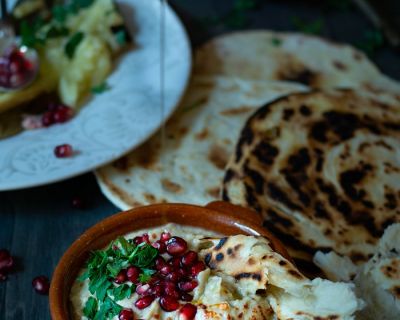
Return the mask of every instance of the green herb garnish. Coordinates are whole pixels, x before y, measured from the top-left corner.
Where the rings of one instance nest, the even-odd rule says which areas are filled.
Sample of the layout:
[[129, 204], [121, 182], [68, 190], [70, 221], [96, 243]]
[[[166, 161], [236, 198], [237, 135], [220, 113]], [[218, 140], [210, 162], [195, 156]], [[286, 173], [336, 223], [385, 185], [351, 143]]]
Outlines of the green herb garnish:
[[71, 59], [72, 59], [77, 48], [80, 43], [83, 39], [84, 37], [84, 33], [80, 31], [70, 37], [65, 46], [64, 51], [68, 58]]
[[271, 40], [272, 45], [277, 47], [281, 45], [282, 44], [282, 40], [276, 37], [273, 37]]
[[102, 83], [96, 86], [92, 87], [91, 92], [94, 94], [100, 94], [106, 91], [111, 89], [111, 87], [105, 82]]
[[92, 252], [86, 266], [87, 270], [78, 279], [78, 281], [89, 280], [89, 291], [92, 295], [85, 304], [83, 312], [86, 317], [91, 320], [100, 320], [109, 319], [117, 315], [123, 308], [116, 302], [130, 297], [135, 289], [135, 285], [125, 283], [117, 286], [112, 280], [116, 277], [121, 270], [131, 266], [135, 266], [141, 268], [141, 272], [139, 278], [141, 282], [147, 282], [155, 271], [152, 269], [155, 259], [158, 255], [158, 250], [146, 243], [136, 245], [122, 237], [121, 237], [111, 243], [107, 249]]
[[300, 18], [296, 16], [293, 16], [291, 20], [295, 28], [304, 33], [317, 35], [321, 33], [324, 25], [324, 23], [322, 19], [318, 19], [314, 21], [310, 22], [305, 21]]
[[116, 32], [114, 36], [118, 44], [121, 46], [125, 45], [127, 42], [127, 38], [128, 38], [125, 30], [120, 30]]

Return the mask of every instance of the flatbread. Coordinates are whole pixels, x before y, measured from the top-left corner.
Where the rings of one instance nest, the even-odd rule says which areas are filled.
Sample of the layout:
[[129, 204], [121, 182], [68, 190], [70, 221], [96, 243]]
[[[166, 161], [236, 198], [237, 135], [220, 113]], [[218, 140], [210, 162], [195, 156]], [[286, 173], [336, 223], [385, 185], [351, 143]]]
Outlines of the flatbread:
[[194, 74], [209, 75], [216, 75], [239, 76], [246, 79], [259, 80], [279, 80], [299, 82], [314, 88], [330, 88], [334, 87], [351, 88], [359, 87], [367, 90], [377, 92], [388, 91], [400, 96], [400, 85], [381, 73], [373, 63], [367, 58], [365, 54], [348, 45], [335, 43], [318, 37], [295, 33], [286, 33], [261, 30], [257, 31], [244, 31], [227, 34], [214, 38], [195, 51]]
[[224, 179], [223, 200], [255, 209], [263, 214], [265, 226], [285, 244], [292, 256], [310, 261], [317, 250], [325, 252], [332, 250], [357, 262], [366, 261], [374, 252], [375, 246], [387, 226], [400, 220], [399, 202], [400, 198], [400, 107], [372, 99], [370, 94], [356, 93], [350, 90], [330, 91], [292, 94], [265, 105], [252, 115], [243, 129], [234, 154], [228, 163]]
[[269, 241], [265, 238], [240, 235], [236, 235], [218, 239], [204, 239], [204, 245], [208, 249], [201, 250], [200, 254], [208, 266], [218, 274], [219, 272], [232, 278], [239, 295], [245, 296], [263, 293], [278, 319], [304, 320], [309, 319], [354, 319], [355, 312], [363, 307], [362, 301], [356, 298], [353, 284], [336, 283], [318, 278], [311, 280], [307, 278], [288, 260], [273, 250]]
[[366, 306], [360, 313], [358, 318], [364, 320], [373, 320], [377, 319], [386, 320], [390, 320], [399, 318], [400, 312], [400, 223], [396, 223], [388, 227], [385, 231], [377, 246], [374, 256], [366, 263], [361, 266], [357, 266], [348, 261], [348, 258], [339, 256], [333, 252], [327, 253], [317, 252], [314, 258], [315, 263], [327, 274], [329, 278], [338, 281], [348, 281], [353, 280], [356, 286], [356, 294], [366, 302]]
[[[97, 179], [104, 194], [116, 205], [122, 209], [126, 209], [146, 204], [168, 202], [183, 202], [203, 205], [209, 202], [220, 198], [220, 190], [225, 166], [233, 150], [241, 128], [250, 114], [261, 105], [278, 97], [293, 91], [305, 91], [306, 87], [296, 84], [276, 82], [256, 82], [246, 81], [236, 78], [215, 77], [197, 78], [192, 81], [186, 94], [177, 111], [168, 122], [164, 133], [158, 132], [152, 138], [126, 157], [112, 164], [99, 169], [96, 173]], [[165, 139], [165, 144], [161, 145], [163, 135]]]

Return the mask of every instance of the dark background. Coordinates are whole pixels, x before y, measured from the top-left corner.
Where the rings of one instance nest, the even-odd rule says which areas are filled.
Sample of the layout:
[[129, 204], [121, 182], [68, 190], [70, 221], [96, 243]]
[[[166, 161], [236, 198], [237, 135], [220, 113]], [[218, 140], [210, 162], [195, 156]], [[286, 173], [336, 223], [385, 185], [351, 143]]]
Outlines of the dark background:
[[[7, 248], [17, 260], [17, 268], [6, 282], [0, 282], [0, 320], [41, 319], [49, 319], [48, 297], [36, 294], [31, 287], [32, 277], [43, 274], [50, 277], [59, 259], [71, 243], [85, 230], [100, 220], [118, 211], [100, 192], [92, 174], [87, 174], [64, 182], [42, 187], [10, 192], [0, 192], [0, 248]], [[170, 3], [182, 19], [188, 30], [194, 47], [215, 35], [235, 30], [244, 29], [265, 28], [282, 31], [295, 30], [311, 31], [336, 41], [351, 43], [367, 50], [381, 70], [394, 78], [400, 80], [400, 53], [380, 41], [381, 37], [363, 14], [345, 0], [331, 1], [321, 1], [223, 0], [171, 0]], [[76, 195], [80, 197], [87, 203], [84, 210], [73, 208], [71, 202]]]

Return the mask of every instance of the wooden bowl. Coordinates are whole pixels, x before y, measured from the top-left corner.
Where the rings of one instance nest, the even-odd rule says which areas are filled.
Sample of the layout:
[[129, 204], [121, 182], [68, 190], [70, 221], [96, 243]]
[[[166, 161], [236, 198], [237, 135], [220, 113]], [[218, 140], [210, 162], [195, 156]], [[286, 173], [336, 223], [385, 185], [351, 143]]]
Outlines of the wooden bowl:
[[256, 212], [221, 201], [209, 203], [206, 207], [184, 204], [158, 204], [140, 207], [116, 214], [101, 221], [86, 231], [73, 243], [60, 260], [55, 270], [51, 283], [49, 298], [51, 316], [53, 320], [65, 320], [70, 319], [70, 303], [69, 299], [70, 291], [78, 273], [83, 266], [91, 251], [103, 248], [119, 236], [137, 230], [160, 226], [171, 223], [202, 228], [226, 235], [244, 234], [249, 235], [261, 235], [269, 238], [274, 249], [283, 255], [289, 257], [282, 244], [275, 237], [262, 227], [262, 219]]

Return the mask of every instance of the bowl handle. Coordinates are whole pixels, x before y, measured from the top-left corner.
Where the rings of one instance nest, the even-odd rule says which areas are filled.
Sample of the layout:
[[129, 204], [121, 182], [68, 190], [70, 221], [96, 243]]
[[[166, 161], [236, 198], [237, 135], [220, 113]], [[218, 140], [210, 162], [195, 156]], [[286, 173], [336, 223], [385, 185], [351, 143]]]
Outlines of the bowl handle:
[[223, 201], [214, 201], [209, 203], [204, 207], [224, 213], [233, 214], [243, 219], [253, 223], [259, 226], [262, 226], [263, 222], [263, 220], [260, 214], [253, 210], [236, 205]]

